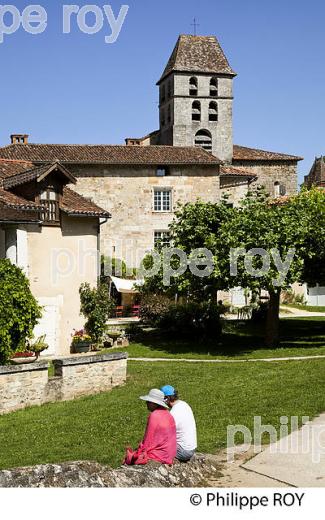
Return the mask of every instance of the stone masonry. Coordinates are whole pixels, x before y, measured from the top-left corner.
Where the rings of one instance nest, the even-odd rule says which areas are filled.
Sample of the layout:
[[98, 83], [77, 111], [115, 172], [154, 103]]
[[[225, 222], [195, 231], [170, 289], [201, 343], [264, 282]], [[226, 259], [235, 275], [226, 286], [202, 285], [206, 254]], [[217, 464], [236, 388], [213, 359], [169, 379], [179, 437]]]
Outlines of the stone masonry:
[[49, 378], [48, 373], [49, 364], [43, 361], [31, 364], [0, 366], [0, 415], [31, 406], [38, 406], [49, 402], [64, 401], [111, 390], [113, 387], [121, 385], [126, 381], [127, 365], [127, 353], [115, 353], [114, 354], [90, 355], [83, 355], [54, 360], [55, 377]]
[[[130, 267], [138, 266], [146, 251], [154, 249], [154, 232], [167, 230], [174, 217], [174, 212], [179, 204], [193, 202], [198, 198], [207, 201], [218, 202], [220, 197], [220, 180], [216, 167], [201, 167], [197, 166], [169, 167], [169, 175], [162, 177], [157, 177], [155, 167], [139, 167], [89, 166], [75, 166], [71, 164], [69, 168], [78, 179], [75, 189], [82, 195], [91, 198], [104, 208], [112, 212], [112, 218], [101, 227], [101, 252], [106, 255], [125, 259]], [[153, 207], [154, 190], [159, 188], [172, 190], [172, 212], [154, 212]]]
[[115, 469], [93, 462], [83, 461], [58, 464], [47, 464], [31, 467], [0, 471], [0, 488], [44, 488], [54, 487], [59, 488], [133, 488], [144, 487], [148, 488], [189, 487], [206, 487], [211, 479], [220, 476], [220, 463], [216, 456], [197, 454], [191, 462], [184, 464], [176, 461], [173, 466], [161, 465], [153, 461], [144, 466], [125, 466]]

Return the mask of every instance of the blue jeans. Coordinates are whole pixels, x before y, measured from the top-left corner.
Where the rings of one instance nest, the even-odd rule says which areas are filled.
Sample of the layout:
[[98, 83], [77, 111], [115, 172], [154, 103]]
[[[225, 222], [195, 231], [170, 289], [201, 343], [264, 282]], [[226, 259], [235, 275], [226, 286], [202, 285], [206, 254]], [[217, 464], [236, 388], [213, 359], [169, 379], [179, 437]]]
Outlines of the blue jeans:
[[194, 456], [195, 452], [195, 450], [187, 450], [183, 449], [180, 445], [177, 445], [177, 451], [176, 458], [181, 462], [187, 462]]

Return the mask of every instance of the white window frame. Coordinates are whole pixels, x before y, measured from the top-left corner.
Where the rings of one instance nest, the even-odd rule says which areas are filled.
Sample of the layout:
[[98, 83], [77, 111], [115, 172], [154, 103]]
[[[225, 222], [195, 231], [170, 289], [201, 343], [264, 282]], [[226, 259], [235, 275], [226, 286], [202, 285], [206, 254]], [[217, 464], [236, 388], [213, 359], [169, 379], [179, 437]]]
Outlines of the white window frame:
[[[172, 189], [170, 188], [162, 187], [158, 187], [154, 189], [153, 194], [153, 211], [156, 213], [171, 213], [173, 210], [173, 196]], [[169, 193], [169, 209], [166, 209], [166, 207], [164, 207], [164, 195], [165, 193]], [[159, 200], [157, 196], [158, 193], [160, 193], [160, 209], [158, 209], [158, 205], [155, 204]]]
[[[156, 249], [160, 240], [160, 244], [161, 242], [162, 247], [168, 247], [170, 246], [171, 234], [169, 230], [155, 230], [154, 233], [154, 248]], [[159, 239], [157, 236], [155, 236], [159, 234], [162, 236]]]

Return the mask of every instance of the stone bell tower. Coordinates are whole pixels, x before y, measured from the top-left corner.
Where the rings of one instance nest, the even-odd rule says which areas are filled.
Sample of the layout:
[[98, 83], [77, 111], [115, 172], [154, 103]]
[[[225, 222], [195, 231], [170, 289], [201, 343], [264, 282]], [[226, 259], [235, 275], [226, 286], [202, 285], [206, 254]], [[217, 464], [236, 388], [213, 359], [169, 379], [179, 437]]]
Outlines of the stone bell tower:
[[161, 78], [157, 84], [160, 89], [160, 128], [159, 141], [160, 145], [185, 146], [200, 146], [209, 151], [222, 160], [231, 163], [233, 154], [232, 115], [233, 97], [233, 78], [237, 75], [231, 68], [219, 43], [215, 36], [203, 36], [181, 35], [170, 58]]

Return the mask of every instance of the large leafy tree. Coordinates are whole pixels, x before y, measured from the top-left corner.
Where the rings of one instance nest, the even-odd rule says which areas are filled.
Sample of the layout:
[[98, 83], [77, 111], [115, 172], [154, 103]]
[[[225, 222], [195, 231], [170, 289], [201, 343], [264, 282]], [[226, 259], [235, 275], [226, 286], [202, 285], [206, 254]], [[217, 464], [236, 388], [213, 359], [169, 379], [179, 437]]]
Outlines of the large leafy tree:
[[[257, 292], [264, 290], [269, 293], [269, 302], [265, 336], [266, 345], [272, 347], [277, 346], [279, 342], [279, 311], [281, 291], [296, 282], [307, 282], [310, 286], [325, 282], [325, 190], [313, 189], [309, 191], [303, 190], [299, 195], [276, 200], [271, 200], [263, 189], [260, 188], [253, 192], [249, 192], [238, 208], [232, 208], [225, 202], [218, 204], [199, 202], [184, 205], [177, 213], [176, 218], [171, 226], [173, 245], [186, 253], [189, 259], [194, 249], [207, 248], [212, 252], [214, 264], [213, 270], [208, 277], [201, 278], [194, 275], [188, 270], [183, 274], [173, 278], [169, 287], [164, 286], [162, 269], [153, 277], [147, 278], [144, 287], [144, 291], [186, 294], [192, 299], [203, 301], [213, 297], [217, 290], [241, 286]], [[176, 257], [173, 261], [175, 269], [179, 263]], [[145, 260], [150, 263], [150, 259]]]

